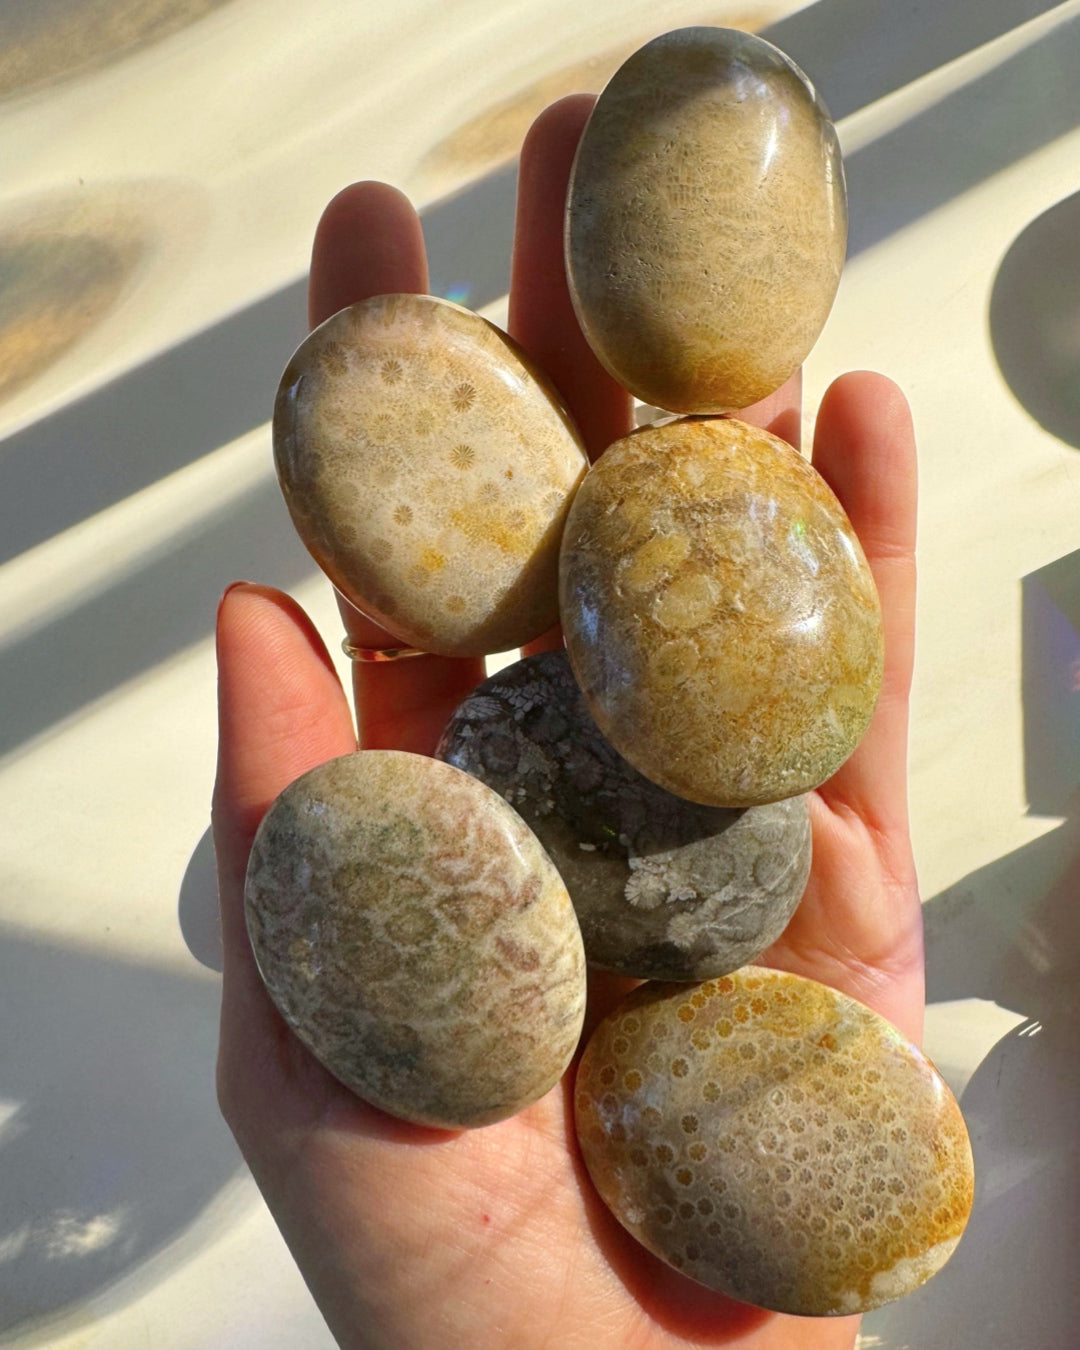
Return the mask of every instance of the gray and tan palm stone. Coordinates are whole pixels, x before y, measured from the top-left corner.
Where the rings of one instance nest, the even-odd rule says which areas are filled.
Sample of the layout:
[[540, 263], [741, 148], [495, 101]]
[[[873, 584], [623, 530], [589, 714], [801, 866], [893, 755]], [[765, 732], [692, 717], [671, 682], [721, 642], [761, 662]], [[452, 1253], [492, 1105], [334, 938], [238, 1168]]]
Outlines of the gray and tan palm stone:
[[293, 523], [307, 548], [345, 598], [407, 645], [448, 656], [481, 655], [520, 646], [555, 623], [559, 540], [569, 502], [588, 465], [579, 436], [550, 383], [505, 334], [475, 313], [428, 295], [376, 296], [340, 311], [315, 329], [296, 350], [282, 377], [274, 407], [273, 436], [277, 474]]
[[547, 1092], [561, 1078], [578, 1044], [585, 1007], [585, 963], [580, 931], [566, 888], [533, 834], [501, 796], [474, 778], [433, 758], [396, 751], [364, 750], [328, 762], [301, 776], [277, 797], [258, 828], [247, 871], [244, 908], [256, 962], [271, 997], [288, 1024], [325, 1067], [364, 1100], [406, 1120], [441, 1128], [477, 1127], [510, 1116]]
[[865, 555], [841, 504], [824, 480], [797, 451], [780, 439], [734, 418], [689, 418], [640, 429], [610, 446], [589, 471], [572, 505], [562, 545], [560, 607], [566, 645], [576, 679], [603, 734], [642, 774], [675, 794], [710, 805], [751, 806], [807, 792], [829, 778], [857, 745], [873, 713], [883, 673], [883, 632], [878, 594]]
[[810, 81], [786, 55], [756, 35], [723, 28], [690, 27], [663, 34], [633, 53], [604, 88], [585, 128], [573, 167], [567, 206], [566, 257], [574, 308], [588, 341], [605, 367], [641, 401], [675, 412], [717, 412], [745, 407], [772, 392], [802, 363], [817, 339], [833, 304], [846, 252], [847, 212], [843, 166], [836, 133]]
[[749, 966], [732, 975], [695, 986], [655, 984], [640, 987], [598, 1026], [584, 1051], [576, 1080], [575, 1119], [584, 1160], [599, 1193], [623, 1225], [655, 1255], [700, 1283], [744, 1302], [795, 1315], [824, 1316], [862, 1312], [910, 1292], [939, 1270], [958, 1244], [973, 1201], [973, 1163], [967, 1132], [956, 1100], [931, 1062], [892, 1025], [863, 1005], [810, 979]]
[[601, 736], [573, 676], [564, 650], [537, 653], [495, 673], [463, 701], [451, 717], [436, 752], [442, 759], [480, 778], [507, 799], [534, 831], [560, 872], [574, 902], [590, 965], [645, 979], [696, 980], [729, 972], [753, 960], [782, 933], [802, 895], [810, 868], [811, 846], [808, 805], [804, 795], [743, 811], [706, 807], [678, 798], [644, 778]]

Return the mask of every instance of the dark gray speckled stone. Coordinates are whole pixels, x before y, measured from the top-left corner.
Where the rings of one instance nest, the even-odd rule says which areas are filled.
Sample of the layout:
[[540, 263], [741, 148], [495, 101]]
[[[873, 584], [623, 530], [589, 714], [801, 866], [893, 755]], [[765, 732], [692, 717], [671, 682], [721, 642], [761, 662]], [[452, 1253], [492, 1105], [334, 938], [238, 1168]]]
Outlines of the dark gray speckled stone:
[[439, 757], [485, 781], [509, 801], [530, 826], [558, 867], [576, 908], [590, 965], [641, 978], [694, 981], [725, 974], [753, 961], [784, 930], [802, 895], [809, 872], [811, 850], [808, 805], [805, 795], [746, 809], [707, 807], [681, 799], [645, 779], [606, 742], [589, 713], [563, 651], [541, 653], [506, 667], [479, 686], [455, 711], [436, 750]]

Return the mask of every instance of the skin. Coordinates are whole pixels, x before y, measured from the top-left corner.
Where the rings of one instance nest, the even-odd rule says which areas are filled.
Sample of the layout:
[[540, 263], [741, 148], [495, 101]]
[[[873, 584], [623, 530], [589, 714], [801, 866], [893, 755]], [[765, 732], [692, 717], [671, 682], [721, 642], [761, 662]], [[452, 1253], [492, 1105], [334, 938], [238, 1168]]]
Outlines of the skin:
[[[262, 989], [241, 914], [243, 875], [255, 828], [274, 796], [302, 771], [358, 745], [350, 707], [314, 625], [286, 595], [244, 582], [227, 590], [218, 613], [220, 744], [213, 816], [221, 901], [224, 965], [218, 1084], [220, 1107], [333, 1334], [343, 1346], [393, 1350], [534, 1348], [646, 1350], [692, 1345], [761, 1350], [836, 1350], [853, 1345], [858, 1319], [814, 1320], [769, 1314], [715, 1295], [667, 1268], [637, 1245], [602, 1206], [584, 1173], [572, 1131], [572, 1068], [561, 1085], [514, 1118], [483, 1130], [454, 1134], [407, 1126], [356, 1100], [316, 1063], [287, 1029]], [[883, 376], [862, 372], [839, 377], [824, 396], [817, 418], [812, 460], [844, 503], [873, 567], [885, 614], [887, 663], [882, 694], [871, 727], [847, 764], [813, 796], [814, 865], [808, 891], [792, 922], [761, 962], [820, 980], [869, 1004], [918, 1042], [924, 1005], [920, 908], [907, 820], [906, 742], [914, 615], [915, 455], [909, 409], [897, 388]], [[561, 256], [562, 205], [570, 160], [592, 100], [581, 95], [553, 105], [537, 120], [522, 150], [509, 329], [559, 386], [594, 455], [630, 426], [630, 400], [597, 365], [573, 321]], [[311, 271], [310, 322], [368, 295], [427, 287], [420, 223], [405, 198], [386, 185], [359, 182], [331, 201], [316, 232]], [[481, 661], [426, 656], [384, 665], [354, 665], [354, 695], [360, 745], [431, 752], [450, 711], [484, 675]], [[798, 440], [800, 390], [798, 378], [744, 416], [793, 442]], [[395, 646], [395, 639], [343, 604], [344, 625], [354, 643]], [[590, 1026], [630, 986], [612, 977], [596, 977], [590, 986]]]

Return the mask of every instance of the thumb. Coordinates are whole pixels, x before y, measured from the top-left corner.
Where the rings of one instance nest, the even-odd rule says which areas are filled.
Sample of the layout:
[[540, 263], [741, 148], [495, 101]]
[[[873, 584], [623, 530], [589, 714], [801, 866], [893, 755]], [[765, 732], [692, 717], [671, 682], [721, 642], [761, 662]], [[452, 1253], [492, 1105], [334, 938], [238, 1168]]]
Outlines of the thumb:
[[253, 997], [265, 1002], [247, 937], [243, 911], [243, 886], [248, 857], [257, 826], [276, 795], [300, 774], [328, 759], [355, 750], [356, 743], [348, 704], [325, 647], [308, 617], [289, 597], [270, 588], [240, 582], [227, 589], [219, 605], [217, 623], [219, 738], [217, 772], [213, 802], [213, 832], [218, 870], [224, 962], [223, 1014], [227, 1017], [236, 1000], [248, 1005]]

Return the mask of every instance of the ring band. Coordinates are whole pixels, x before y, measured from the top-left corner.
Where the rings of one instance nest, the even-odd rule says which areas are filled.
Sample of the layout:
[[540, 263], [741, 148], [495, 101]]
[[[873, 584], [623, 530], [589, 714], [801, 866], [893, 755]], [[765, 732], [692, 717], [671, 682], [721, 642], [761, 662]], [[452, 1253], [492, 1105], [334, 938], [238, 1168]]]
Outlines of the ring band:
[[390, 662], [408, 658], [429, 655], [426, 651], [406, 646], [385, 648], [373, 648], [358, 646], [347, 637], [341, 643], [342, 652], [351, 660], [363, 663], [379, 663]]

